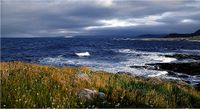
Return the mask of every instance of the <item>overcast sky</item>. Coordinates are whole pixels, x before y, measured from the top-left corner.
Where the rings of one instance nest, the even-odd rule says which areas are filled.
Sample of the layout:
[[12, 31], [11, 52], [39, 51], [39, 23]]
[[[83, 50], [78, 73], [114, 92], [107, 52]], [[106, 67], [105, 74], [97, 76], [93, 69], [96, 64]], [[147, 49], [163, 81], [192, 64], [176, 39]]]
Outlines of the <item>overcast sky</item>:
[[182, 33], [186, 33], [193, 32], [200, 28], [200, 0], [134, 0], [1, 0], [1, 37], [50, 37], [63, 36], [67, 37], [79, 35], [103, 35], [132, 34], [134, 35], [152, 33], [152, 34], [167, 33], [175, 32]]

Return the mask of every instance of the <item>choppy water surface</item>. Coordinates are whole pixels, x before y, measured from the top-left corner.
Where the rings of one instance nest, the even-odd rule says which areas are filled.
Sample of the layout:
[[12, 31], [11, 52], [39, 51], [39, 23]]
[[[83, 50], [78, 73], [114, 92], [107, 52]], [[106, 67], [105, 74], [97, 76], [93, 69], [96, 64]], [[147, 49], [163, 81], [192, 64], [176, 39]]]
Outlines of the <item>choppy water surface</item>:
[[194, 61], [196, 60], [178, 60], [174, 58], [166, 57], [163, 55], [170, 55], [178, 53], [181, 54], [185, 54], [200, 55], [200, 42], [184, 41], [153, 41], [131, 40], [122, 40], [94, 38], [17, 38], [2, 38], [1, 41], [1, 61], [23, 61], [41, 64], [44, 64], [56, 66], [88, 66], [95, 70], [101, 70], [108, 71], [113, 73], [122, 72], [129, 72], [135, 75], [149, 77], [155, 77], [173, 79], [180, 79], [189, 81], [192, 83], [200, 83], [200, 76], [193, 76], [181, 77], [169, 76], [167, 71], [160, 71], [143, 69], [131, 68], [130, 66], [136, 65], [139, 66], [152, 63], [181, 62]]

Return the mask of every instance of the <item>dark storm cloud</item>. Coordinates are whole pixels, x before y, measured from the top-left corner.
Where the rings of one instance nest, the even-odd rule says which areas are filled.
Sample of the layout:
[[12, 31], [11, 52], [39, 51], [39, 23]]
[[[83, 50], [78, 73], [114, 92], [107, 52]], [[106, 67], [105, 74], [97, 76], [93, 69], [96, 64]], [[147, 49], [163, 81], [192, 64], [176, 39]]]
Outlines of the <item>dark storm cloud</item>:
[[140, 1], [128, 0], [86, 0], [42, 0], [44, 1], [36, 0], [2, 0], [1, 3], [2, 8], [1, 13], [1, 27], [2, 37], [20, 37], [57, 36], [73, 36], [77, 35], [98, 34], [132, 34], [157, 33], [179, 32], [183, 33], [188, 32], [192, 32], [200, 28], [200, 2], [193, 0], [169, 0], [165, 1], [157, 0], [144, 0]]

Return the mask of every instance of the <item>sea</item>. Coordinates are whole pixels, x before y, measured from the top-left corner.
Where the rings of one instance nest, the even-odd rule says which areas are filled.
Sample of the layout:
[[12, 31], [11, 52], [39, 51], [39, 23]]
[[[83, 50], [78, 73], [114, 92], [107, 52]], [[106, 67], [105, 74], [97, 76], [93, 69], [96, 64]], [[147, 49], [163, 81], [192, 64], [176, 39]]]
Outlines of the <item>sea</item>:
[[37, 64], [64, 67], [62, 66], [87, 66], [94, 70], [99, 70], [106, 71], [112, 73], [127, 72], [137, 76], [146, 77], [154, 77], [168, 79], [179, 80], [190, 81], [191, 84], [200, 84], [200, 76], [198, 75], [193, 76], [184, 74], [177, 72], [177, 74], [185, 76], [179, 76], [169, 75], [167, 71], [150, 70], [141, 68], [132, 68], [129, 66], [142, 66], [146, 64], [159, 63], [173, 63], [184, 62], [197, 61], [190, 59], [178, 60], [172, 57], [167, 57], [164, 55], [183, 54], [200, 55], [200, 42], [196, 41], [189, 41], [183, 40], [179, 41], [155, 40], [137, 40], [121, 38], [75, 38], [70, 38], [1, 38], [1, 62], [14, 61], [22, 61]]

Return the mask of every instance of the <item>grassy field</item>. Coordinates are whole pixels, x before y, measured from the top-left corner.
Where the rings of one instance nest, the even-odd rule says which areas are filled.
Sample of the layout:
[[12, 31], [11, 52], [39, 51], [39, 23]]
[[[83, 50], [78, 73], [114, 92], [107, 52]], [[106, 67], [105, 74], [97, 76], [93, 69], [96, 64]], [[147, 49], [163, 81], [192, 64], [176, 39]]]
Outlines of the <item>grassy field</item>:
[[[35, 107], [39, 108], [56, 107], [78, 108], [79, 107], [175, 107], [200, 107], [200, 92], [195, 89], [194, 87], [190, 86], [183, 82], [179, 81], [172, 81], [162, 80], [154, 78], [142, 78], [131, 76], [124, 74], [113, 74], [101, 71], [92, 71], [87, 67], [79, 67], [75, 68], [67, 67], [58, 68], [60, 67], [45, 66], [39, 65], [20, 62], [0, 62], [1, 70], [0, 68], [1, 76], [1, 107], [13, 107], [17, 108], [27, 107], [31, 108]], [[105, 99], [98, 99], [88, 100], [77, 97], [77, 92], [84, 88], [91, 89], [99, 91], [105, 93], [106, 97]], [[82, 79], [80, 74], [86, 75]]]

